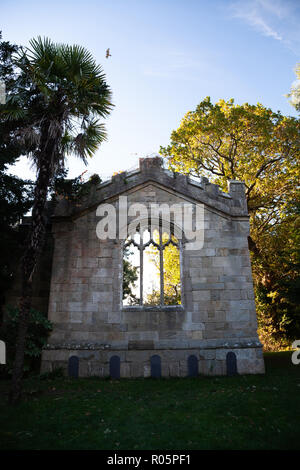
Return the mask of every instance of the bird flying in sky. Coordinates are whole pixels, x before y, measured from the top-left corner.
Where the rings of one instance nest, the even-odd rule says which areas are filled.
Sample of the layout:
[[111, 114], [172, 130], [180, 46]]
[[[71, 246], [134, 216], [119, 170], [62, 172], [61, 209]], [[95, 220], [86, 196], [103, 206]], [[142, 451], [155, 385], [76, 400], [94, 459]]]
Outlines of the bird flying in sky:
[[109, 47], [106, 51], [106, 58], [111, 57], [110, 50], [110, 49]]

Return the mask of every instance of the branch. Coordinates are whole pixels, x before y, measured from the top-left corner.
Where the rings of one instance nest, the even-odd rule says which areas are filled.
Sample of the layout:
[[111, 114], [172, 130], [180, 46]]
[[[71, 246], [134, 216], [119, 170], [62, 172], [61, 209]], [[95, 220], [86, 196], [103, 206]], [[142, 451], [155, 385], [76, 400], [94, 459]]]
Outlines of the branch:
[[248, 199], [249, 201], [249, 195], [255, 186], [257, 181], [256, 181], [257, 179], [264, 170], [269, 166], [283, 158], [285, 157], [282, 155], [279, 156], [279, 157], [268, 161], [263, 164], [256, 173], [254, 177], [255, 180], [250, 186], [246, 192], [247, 201]]

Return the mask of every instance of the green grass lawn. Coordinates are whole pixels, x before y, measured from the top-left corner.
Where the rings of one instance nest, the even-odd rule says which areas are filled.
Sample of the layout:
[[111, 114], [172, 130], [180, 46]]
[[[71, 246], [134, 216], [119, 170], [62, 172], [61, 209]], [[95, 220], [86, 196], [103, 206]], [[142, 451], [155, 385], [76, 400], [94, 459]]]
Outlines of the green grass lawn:
[[114, 381], [94, 378], [84, 379], [73, 379], [59, 378], [51, 380], [41, 380], [37, 377], [24, 380], [24, 400], [14, 408], [7, 405], [8, 381], [0, 381], [0, 449], [86, 449], [125, 450], [157, 449], [164, 450], [217, 449], [300, 449], [300, 365], [296, 366], [291, 363], [291, 352], [265, 354], [267, 375], [227, 377], [201, 377], [193, 379], [125, 379]]

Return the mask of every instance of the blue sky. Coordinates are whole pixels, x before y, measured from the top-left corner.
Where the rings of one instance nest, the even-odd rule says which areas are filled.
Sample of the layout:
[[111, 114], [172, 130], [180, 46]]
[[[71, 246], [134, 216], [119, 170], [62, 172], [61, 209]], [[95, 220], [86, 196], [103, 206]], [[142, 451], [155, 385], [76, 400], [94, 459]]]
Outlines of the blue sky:
[[[288, 115], [297, 115], [285, 96], [295, 78], [293, 69], [300, 60], [300, 0], [292, 0], [88, 0], [84, 1], [54, 0], [47, 2], [32, 0], [1, 0], [1, 28], [5, 40], [26, 46], [31, 38], [40, 35], [49, 37], [55, 42], [76, 43], [84, 46], [91, 51], [97, 62], [102, 65], [113, 94], [114, 110], [106, 121], [108, 139], [90, 161], [87, 168], [77, 159], [70, 157], [69, 162], [69, 176], [74, 177], [88, 169], [88, 174], [97, 173], [105, 179], [114, 172], [137, 166], [138, 158], [157, 153], [161, 145], [167, 145], [172, 130], [177, 128], [186, 111], [193, 110], [205, 96], [211, 96], [213, 101], [232, 98], [239, 104], [246, 102], [253, 104], [258, 102]], [[34, 176], [24, 156], [13, 168], [12, 172], [23, 177]], [[110, 47], [111, 57], [106, 60], [105, 51]]]

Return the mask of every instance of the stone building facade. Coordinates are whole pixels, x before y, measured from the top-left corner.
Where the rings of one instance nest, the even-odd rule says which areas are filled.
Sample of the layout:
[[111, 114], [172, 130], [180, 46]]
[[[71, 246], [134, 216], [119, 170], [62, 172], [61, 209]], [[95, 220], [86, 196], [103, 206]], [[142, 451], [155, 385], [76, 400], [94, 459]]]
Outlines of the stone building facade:
[[[42, 372], [49, 371], [61, 366], [72, 375], [105, 377], [114, 374], [124, 377], [147, 377], [153, 375], [184, 377], [195, 372], [206, 375], [224, 375], [232, 368], [241, 374], [265, 372], [261, 345], [257, 335], [257, 325], [251, 269], [247, 238], [249, 231], [249, 222], [243, 182], [230, 181], [228, 194], [204, 178], [199, 182], [180, 174], [173, 173], [163, 169], [160, 158], [140, 159], [139, 170], [117, 174], [110, 180], [93, 189], [88, 197], [77, 206], [63, 199], [56, 208], [52, 223], [54, 246], [48, 317], [54, 324], [54, 329], [42, 356]], [[200, 204], [204, 209], [204, 244], [200, 249], [187, 250], [184, 236], [181, 245], [181, 273], [182, 299], [180, 305], [162, 305], [150, 306], [138, 305], [126, 306], [122, 305], [123, 240], [113, 239], [99, 240], [96, 230], [99, 220], [97, 209], [100, 204], [107, 203], [114, 205], [118, 216], [120, 195], [127, 196], [128, 203], [159, 204]], [[75, 365], [75, 373], [71, 371], [73, 360]]]

